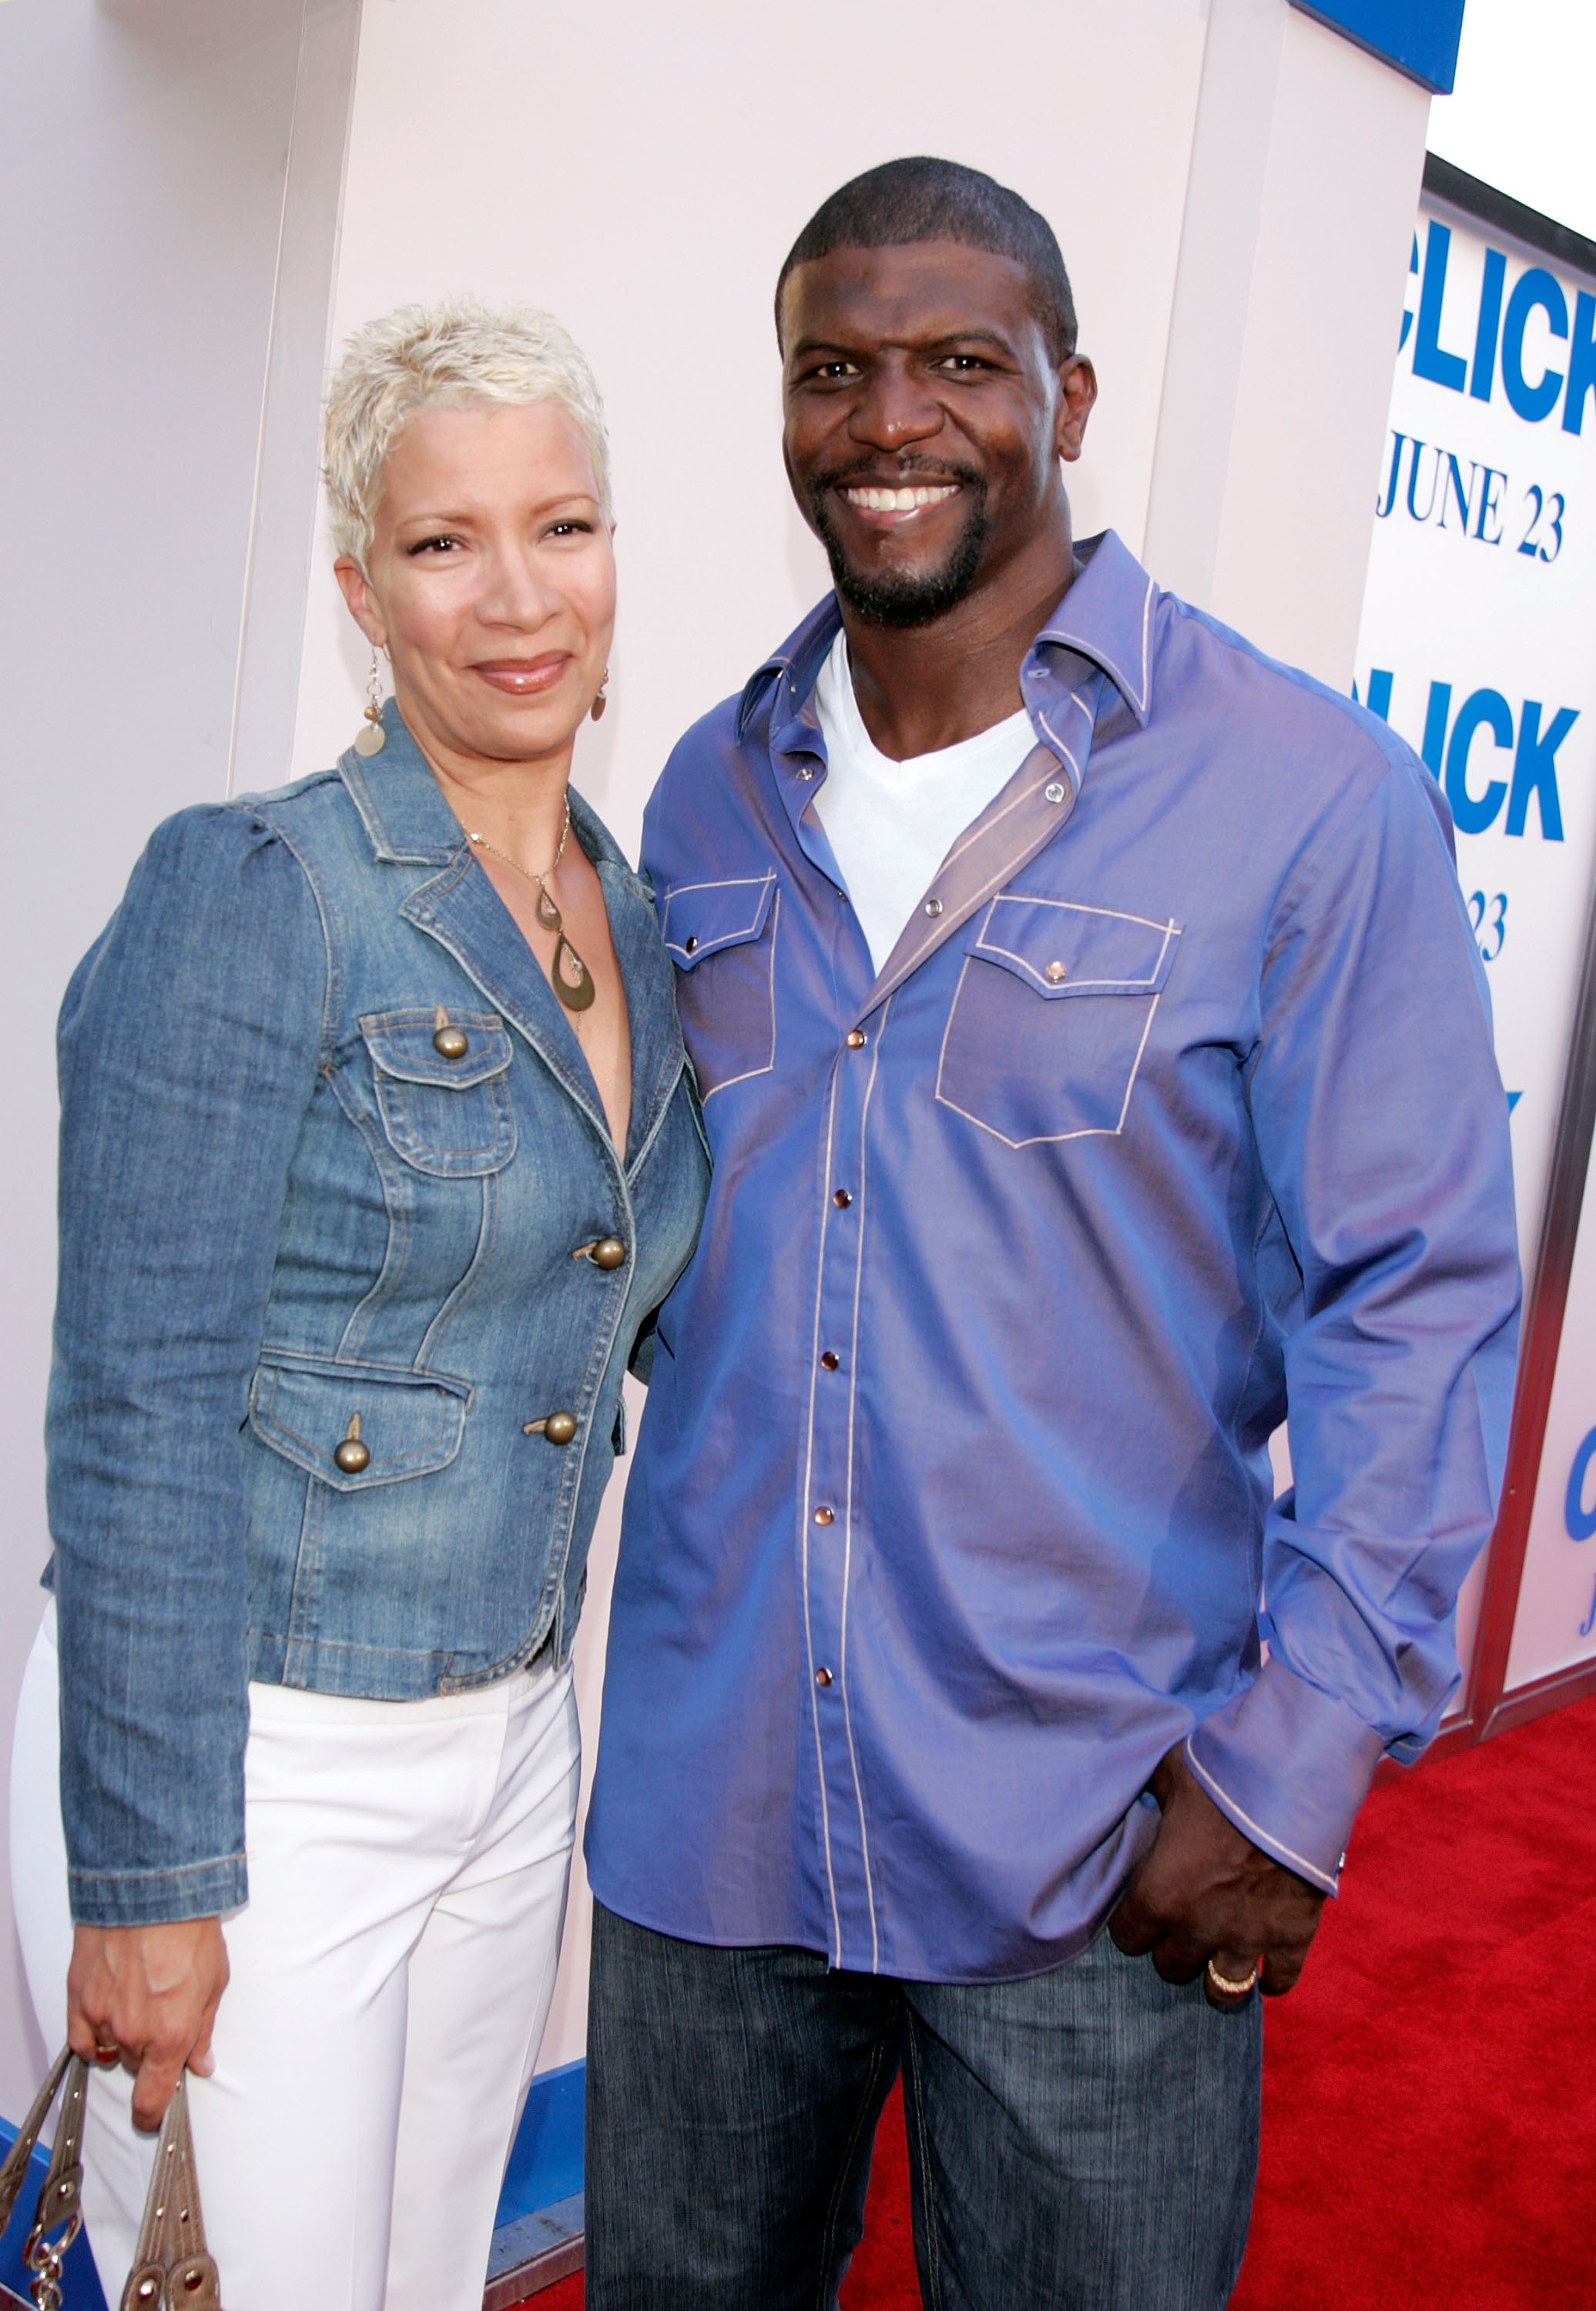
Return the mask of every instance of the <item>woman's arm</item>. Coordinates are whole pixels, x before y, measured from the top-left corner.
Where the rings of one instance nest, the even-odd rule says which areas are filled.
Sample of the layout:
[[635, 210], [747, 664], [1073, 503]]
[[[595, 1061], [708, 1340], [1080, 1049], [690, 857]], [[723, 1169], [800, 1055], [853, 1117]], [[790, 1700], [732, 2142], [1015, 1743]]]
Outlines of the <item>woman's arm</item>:
[[301, 864], [268, 825], [246, 810], [224, 807], [185, 812], [157, 830], [109, 926], [74, 977], [61, 1018], [60, 1277], [47, 1435], [63, 1684], [63, 1801], [74, 1919], [97, 1927], [138, 1926], [212, 1916], [245, 1900], [242, 1757], [248, 1722], [246, 1522], [239, 1435], [262, 1334], [291, 1161], [322, 1055], [328, 972], [321, 916]]

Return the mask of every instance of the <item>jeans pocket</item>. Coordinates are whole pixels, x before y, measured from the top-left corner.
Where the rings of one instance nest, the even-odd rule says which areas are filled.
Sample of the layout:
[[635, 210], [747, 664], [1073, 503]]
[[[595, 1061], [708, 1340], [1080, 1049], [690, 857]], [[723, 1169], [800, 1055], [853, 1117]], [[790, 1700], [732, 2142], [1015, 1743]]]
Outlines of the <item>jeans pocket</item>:
[[968, 939], [938, 1058], [937, 1100], [1014, 1147], [1121, 1131], [1163, 990], [1182, 937], [1177, 924], [1050, 897], [1003, 894], [991, 903]]

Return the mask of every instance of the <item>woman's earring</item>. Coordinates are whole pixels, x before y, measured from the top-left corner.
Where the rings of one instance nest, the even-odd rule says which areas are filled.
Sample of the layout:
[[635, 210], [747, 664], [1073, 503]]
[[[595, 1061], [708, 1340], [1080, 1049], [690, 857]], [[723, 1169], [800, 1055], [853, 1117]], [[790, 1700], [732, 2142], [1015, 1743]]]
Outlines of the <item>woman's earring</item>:
[[607, 705], [607, 686], [610, 670], [606, 665], [602, 676], [600, 685], [590, 709], [591, 719], [596, 721], [602, 718]]
[[353, 742], [355, 751], [363, 757], [370, 757], [380, 753], [386, 743], [386, 735], [381, 718], [381, 701], [378, 651], [373, 646], [368, 687], [368, 700], [362, 726]]

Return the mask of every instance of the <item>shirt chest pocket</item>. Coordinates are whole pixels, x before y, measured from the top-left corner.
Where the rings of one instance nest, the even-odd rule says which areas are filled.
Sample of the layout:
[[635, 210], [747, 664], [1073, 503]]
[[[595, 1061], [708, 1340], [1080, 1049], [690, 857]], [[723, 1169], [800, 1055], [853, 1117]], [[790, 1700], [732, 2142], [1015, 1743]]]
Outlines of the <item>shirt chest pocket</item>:
[[938, 1100], [1014, 1147], [1118, 1131], [1123, 1128], [1159, 999], [1179, 946], [1180, 927], [1137, 915], [1049, 898], [1003, 894], [995, 899], [972, 927], [944, 1037], [935, 1088]]
[[423, 1173], [448, 1177], [477, 1176], [500, 1171], [515, 1154], [516, 1132], [508, 1088], [512, 1051], [509, 1032], [493, 1015], [416, 1009], [362, 1016], [361, 1030], [372, 1067], [376, 1103], [384, 1135], [403, 1161]]
[[775, 952], [781, 904], [774, 869], [761, 876], [678, 885], [667, 893], [662, 920], [664, 940], [676, 971], [677, 1007], [702, 1098], [772, 1069], [775, 1055]]

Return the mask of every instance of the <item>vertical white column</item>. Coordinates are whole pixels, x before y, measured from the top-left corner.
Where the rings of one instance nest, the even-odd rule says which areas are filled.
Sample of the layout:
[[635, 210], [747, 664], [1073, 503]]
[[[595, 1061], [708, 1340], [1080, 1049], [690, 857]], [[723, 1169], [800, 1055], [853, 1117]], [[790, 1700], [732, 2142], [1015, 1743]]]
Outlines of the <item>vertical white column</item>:
[[1352, 672], [1405, 273], [1422, 172], [1429, 98], [1417, 85], [1278, 0], [1212, 0], [1151, 484], [1145, 559], [1157, 579], [1276, 654], [1345, 689]]

